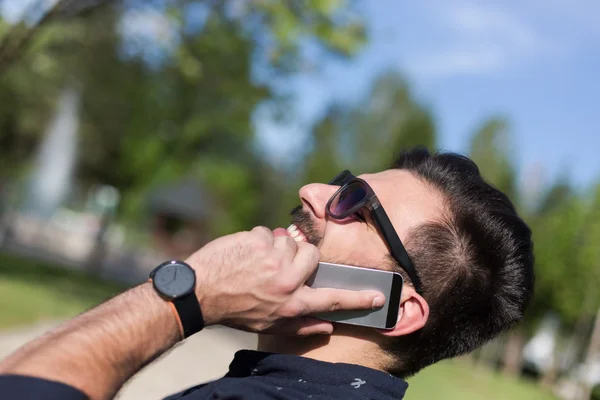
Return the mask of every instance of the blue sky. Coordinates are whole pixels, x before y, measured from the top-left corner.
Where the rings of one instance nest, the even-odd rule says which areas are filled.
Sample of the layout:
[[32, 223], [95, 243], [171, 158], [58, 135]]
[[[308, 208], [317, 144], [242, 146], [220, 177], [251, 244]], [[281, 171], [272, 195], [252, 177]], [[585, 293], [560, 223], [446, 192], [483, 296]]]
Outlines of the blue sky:
[[[357, 99], [366, 91], [374, 76], [383, 69], [396, 68], [407, 77], [419, 99], [433, 110], [441, 136], [442, 149], [463, 152], [467, 150], [470, 135], [485, 118], [494, 115], [507, 116], [512, 126], [514, 154], [524, 181], [533, 184], [548, 183], [557, 176], [570, 176], [579, 186], [600, 180], [600, 119], [600, 2], [593, 0], [542, 0], [492, 2], [380, 0], [365, 2], [364, 10], [371, 34], [369, 45], [350, 63], [330, 62], [323, 73], [300, 77], [293, 82], [298, 94], [296, 106], [298, 117], [293, 126], [277, 126], [259, 119], [263, 142], [274, 152], [292, 152], [309, 125], [332, 99]], [[281, 134], [287, 134], [290, 140], [281, 143]]]
[[[331, 101], [341, 99], [345, 101], [359, 99], [369, 87], [374, 77], [384, 69], [393, 68], [407, 76], [419, 100], [433, 110], [441, 137], [441, 148], [465, 153], [472, 133], [485, 118], [496, 115], [507, 117], [512, 125], [514, 155], [524, 181], [533, 184], [547, 183], [558, 176], [569, 176], [579, 186], [600, 180], [600, 120], [597, 116], [600, 108], [600, 3], [596, 0], [517, 0], [495, 1], [422, 0], [417, 2], [404, 0], [368, 0], [360, 3], [369, 28], [370, 40], [365, 49], [350, 62], [328, 61], [319, 73], [300, 76], [290, 82], [297, 95], [294, 105], [295, 118], [287, 125], [275, 125], [257, 112], [256, 121], [261, 145], [266, 148], [274, 159], [284, 162], [292, 158], [311, 124]], [[4, 16], [14, 20], [29, 0], [1, 2]], [[145, 18], [142, 23], [127, 25], [147, 29], [149, 19]]]

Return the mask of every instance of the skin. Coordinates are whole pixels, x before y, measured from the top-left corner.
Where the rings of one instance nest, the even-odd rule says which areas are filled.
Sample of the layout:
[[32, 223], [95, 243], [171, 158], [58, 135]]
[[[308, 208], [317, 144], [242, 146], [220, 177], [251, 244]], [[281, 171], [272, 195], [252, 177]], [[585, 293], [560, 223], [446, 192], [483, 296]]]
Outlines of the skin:
[[[331, 323], [301, 316], [330, 310], [347, 309], [370, 309], [386, 301], [378, 292], [355, 292], [325, 289], [314, 289], [304, 286], [304, 282], [316, 267], [320, 256], [317, 248], [307, 243], [297, 243], [280, 229], [275, 232], [263, 227], [258, 227], [249, 232], [242, 232], [220, 238], [210, 243], [186, 260], [196, 270], [197, 284], [195, 290], [203, 311], [206, 325], [223, 324], [251, 331], [295, 335], [330, 334], [333, 329]], [[38, 377], [65, 383], [80, 390], [93, 399], [108, 399], [113, 397], [123, 384], [143, 367], [182, 340], [175, 315], [166, 301], [159, 296], [149, 282], [134, 288], [81, 315], [22, 347], [0, 364], [0, 374], [14, 374]]]
[[[384, 364], [364, 355], [371, 351], [379, 355], [378, 341], [387, 336], [399, 336], [421, 328], [427, 320], [428, 312], [427, 302], [409, 286], [404, 287], [398, 323], [392, 331], [382, 331], [338, 325], [334, 326], [329, 322], [305, 317], [309, 314], [345, 309], [369, 309], [383, 304], [384, 299], [380, 293], [307, 288], [303, 283], [314, 271], [319, 260], [349, 260], [366, 267], [381, 268], [387, 249], [374, 228], [355, 220], [331, 221], [325, 217], [324, 204], [338, 187], [312, 184], [299, 190], [303, 208], [314, 215], [315, 226], [322, 238], [318, 248], [308, 243], [294, 241], [283, 229], [271, 230], [261, 227], [220, 238], [208, 244], [185, 261], [195, 269], [198, 283], [195, 290], [204, 314], [206, 325], [221, 324], [266, 334], [261, 339], [260, 349], [300, 355], [326, 361], [355, 363], [384, 370]], [[122, 385], [145, 365], [162, 354], [181, 340], [176, 318], [168, 304], [160, 298], [148, 282], [134, 288], [79, 316], [24, 346], [0, 363], [0, 374], [16, 374], [34, 376], [65, 383], [79, 389], [93, 399], [111, 399]], [[371, 184], [389, 215], [403, 241], [411, 228], [441, 215], [441, 201], [434, 191], [410, 174], [400, 171], [385, 171], [378, 174], [361, 176]]]
[[[259, 339], [259, 350], [271, 352], [295, 354], [323, 361], [353, 363], [385, 371], [391, 361], [379, 347], [388, 338], [409, 334], [423, 327], [429, 315], [429, 308], [424, 298], [417, 293], [412, 286], [405, 284], [403, 288], [398, 321], [394, 329], [386, 331], [340, 324], [336, 324], [333, 334], [327, 337], [292, 338], [269, 335], [261, 335]], [[378, 269], [391, 269], [386, 257], [390, 253], [367, 212], [362, 214], [366, 219], [366, 223], [354, 218], [342, 220], [330, 219], [325, 212], [326, 204], [339, 187], [323, 184], [309, 184], [300, 189], [299, 194], [303, 210], [309, 213], [313, 222], [313, 228], [321, 239], [318, 244], [322, 261], [326, 261]], [[443, 196], [433, 188], [407, 171], [397, 170], [389, 170], [374, 174], [360, 175], [373, 189], [389, 217], [403, 243], [408, 243], [410, 230], [426, 223], [441, 220], [444, 212]]]

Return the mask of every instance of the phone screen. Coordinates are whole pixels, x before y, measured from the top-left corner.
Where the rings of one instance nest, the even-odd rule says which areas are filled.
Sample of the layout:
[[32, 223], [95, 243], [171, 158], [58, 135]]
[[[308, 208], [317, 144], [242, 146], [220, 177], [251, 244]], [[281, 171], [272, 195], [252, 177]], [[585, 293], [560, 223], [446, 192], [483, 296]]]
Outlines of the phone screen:
[[308, 286], [315, 288], [330, 288], [352, 290], [377, 290], [386, 296], [386, 302], [382, 308], [375, 310], [337, 311], [315, 315], [315, 317], [329, 321], [384, 329], [392, 329], [397, 323], [400, 299], [402, 292], [403, 280], [400, 274], [393, 272], [346, 265], [321, 262], [316, 270], [306, 282]]

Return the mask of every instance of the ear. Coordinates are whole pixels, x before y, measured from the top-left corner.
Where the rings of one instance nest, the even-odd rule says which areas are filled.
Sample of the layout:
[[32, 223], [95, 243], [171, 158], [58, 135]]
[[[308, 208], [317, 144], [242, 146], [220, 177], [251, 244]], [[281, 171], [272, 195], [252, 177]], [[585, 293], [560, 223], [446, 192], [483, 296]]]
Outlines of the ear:
[[413, 287], [404, 284], [403, 292], [401, 297], [397, 323], [394, 328], [387, 330], [379, 330], [379, 332], [385, 336], [394, 337], [407, 335], [421, 329], [427, 322], [429, 315], [429, 307], [427, 302], [422, 296], [417, 293]]

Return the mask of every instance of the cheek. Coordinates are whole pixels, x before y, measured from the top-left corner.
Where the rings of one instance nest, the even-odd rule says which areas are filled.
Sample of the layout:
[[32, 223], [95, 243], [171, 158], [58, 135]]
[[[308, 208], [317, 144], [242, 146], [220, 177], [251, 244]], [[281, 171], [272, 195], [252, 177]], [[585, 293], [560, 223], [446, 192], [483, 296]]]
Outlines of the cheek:
[[321, 257], [322, 261], [368, 267], [376, 267], [387, 254], [387, 249], [384, 243], [377, 233], [365, 226], [352, 223], [352, 224], [329, 226], [326, 227], [322, 243], [320, 247]]

